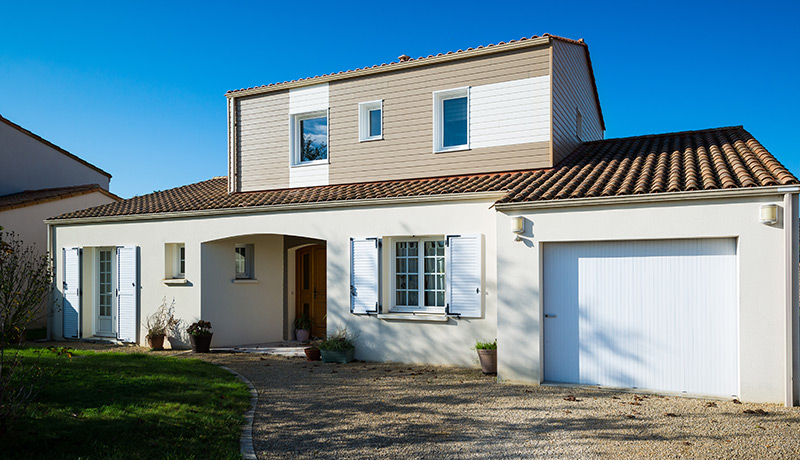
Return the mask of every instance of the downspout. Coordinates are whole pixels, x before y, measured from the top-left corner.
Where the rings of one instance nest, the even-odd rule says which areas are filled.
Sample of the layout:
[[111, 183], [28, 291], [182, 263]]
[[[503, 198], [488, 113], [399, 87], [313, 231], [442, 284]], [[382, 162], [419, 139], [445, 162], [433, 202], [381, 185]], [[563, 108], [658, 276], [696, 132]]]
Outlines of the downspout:
[[800, 221], [798, 220], [797, 197], [798, 188], [794, 187], [785, 189], [784, 204], [785, 263], [786, 329], [786, 379], [785, 406], [792, 407], [800, 400], [800, 354], [800, 296], [799, 290], [800, 256], [798, 252], [800, 243], [798, 239], [800, 232]]
[[55, 295], [57, 287], [56, 282], [57, 274], [56, 270], [57, 264], [55, 263], [56, 257], [56, 252], [54, 247], [55, 239], [53, 236], [54, 227], [50, 223], [46, 223], [47, 233], [47, 249], [50, 254], [50, 257], [53, 264], [52, 267], [53, 268], [50, 293], [48, 297], [47, 319], [46, 336], [46, 340], [52, 340], [53, 321], [55, 313], [55, 305], [56, 295]]

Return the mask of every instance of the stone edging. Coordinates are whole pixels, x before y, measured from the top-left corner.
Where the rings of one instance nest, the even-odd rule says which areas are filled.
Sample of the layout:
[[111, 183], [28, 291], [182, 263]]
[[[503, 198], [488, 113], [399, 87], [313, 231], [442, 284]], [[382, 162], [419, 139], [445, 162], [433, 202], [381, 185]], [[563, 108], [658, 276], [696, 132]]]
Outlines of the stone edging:
[[254, 413], [258, 400], [258, 394], [253, 384], [245, 377], [227, 366], [219, 365], [222, 368], [233, 374], [241, 380], [248, 386], [251, 395], [250, 400], [250, 408], [244, 413], [245, 421], [241, 429], [240, 448], [241, 455], [244, 460], [257, 460], [253, 444], [252, 434], [252, 430], [254, 418]]

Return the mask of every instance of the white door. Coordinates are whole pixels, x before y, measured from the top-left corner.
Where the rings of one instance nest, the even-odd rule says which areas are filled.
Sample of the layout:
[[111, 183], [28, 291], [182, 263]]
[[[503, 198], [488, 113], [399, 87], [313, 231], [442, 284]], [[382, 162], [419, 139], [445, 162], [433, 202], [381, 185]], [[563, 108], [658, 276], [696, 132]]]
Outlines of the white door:
[[99, 336], [115, 336], [113, 312], [114, 314], [113, 303], [113, 249], [98, 249], [97, 271], [98, 301], [96, 311], [96, 334]]
[[63, 248], [63, 255], [64, 266], [63, 281], [63, 337], [68, 338], [79, 338], [80, 332], [81, 292], [81, 248]]
[[543, 297], [544, 319], [544, 381], [645, 389], [727, 397], [738, 395], [738, 301], [736, 239], [663, 240], [544, 244], [544, 276]]

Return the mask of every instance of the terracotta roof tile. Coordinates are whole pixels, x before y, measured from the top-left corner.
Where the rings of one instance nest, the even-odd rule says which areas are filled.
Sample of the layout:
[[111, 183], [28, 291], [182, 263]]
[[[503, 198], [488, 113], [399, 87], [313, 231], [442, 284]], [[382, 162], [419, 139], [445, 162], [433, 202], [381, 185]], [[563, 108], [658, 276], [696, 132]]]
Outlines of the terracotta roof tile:
[[105, 190], [97, 184], [88, 184], [84, 185], [32, 190], [27, 190], [22, 192], [0, 196], [0, 211], [4, 211], [13, 209], [78, 196], [94, 192], [100, 192], [117, 200], [121, 200], [121, 198]]
[[583, 144], [558, 165], [543, 169], [419, 179], [400, 180], [310, 187], [229, 194], [225, 176], [193, 184], [59, 216], [55, 219], [140, 215], [160, 213], [313, 203], [495, 191], [506, 193], [497, 203], [524, 202], [704, 190], [798, 184], [798, 180], [771, 155], [742, 126], [597, 141]]

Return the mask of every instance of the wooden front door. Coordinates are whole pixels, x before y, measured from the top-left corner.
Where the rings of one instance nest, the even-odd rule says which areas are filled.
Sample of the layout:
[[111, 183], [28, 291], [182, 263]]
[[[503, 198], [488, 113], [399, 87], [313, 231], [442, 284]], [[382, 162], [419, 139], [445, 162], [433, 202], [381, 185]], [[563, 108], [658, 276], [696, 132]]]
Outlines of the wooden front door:
[[316, 245], [299, 249], [296, 253], [296, 278], [297, 282], [296, 293], [296, 318], [308, 313], [312, 323], [311, 337], [324, 337], [326, 329], [326, 246]]

